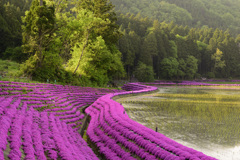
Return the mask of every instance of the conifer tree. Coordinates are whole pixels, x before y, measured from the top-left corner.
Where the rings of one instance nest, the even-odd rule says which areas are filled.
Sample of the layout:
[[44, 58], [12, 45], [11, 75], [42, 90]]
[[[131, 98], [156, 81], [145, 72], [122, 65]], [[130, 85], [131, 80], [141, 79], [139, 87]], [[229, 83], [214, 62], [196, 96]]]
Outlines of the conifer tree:
[[197, 63], [198, 61], [195, 57], [190, 55], [190, 56], [187, 57], [185, 61], [186, 63], [186, 69], [185, 71], [187, 78], [192, 79], [194, 77], [198, 70], [198, 63]]
[[35, 55], [36, 67], [41, 67], [41, 63], [43, 62], [44, 58], [44, 52], [48, 50], [48, 46], [49, 46], [52, 39], [54, 29], [55, 25], [55, 20], [54, 7], [52, 6], [47, 6], [45, 1], [41, 0], [34, 0], [32, 3], [30, 10], [26, 12], [26, 16], [24, 17], [23, 21], [25, 25], [23, 27], [23, 44], [24, 50], [26, 53], [30, 53], [31, 55]]
[[51, 78], [56, 74], [57, 70], [61, 68], [61, 59], [59, 55], [58, 50], [54, 47], [55, 43], [53, 43], [54, 39], [55, 31], [55, 8], [52, 6], [47, 6], [45, 0], [33, 0], [29, 11], [26, 11], [26, 15], [23, 19], [23, 49], [25, 53], [30, 55], [29, 59], [21, 66], [21, 70], [26, 74], [31, 76], [35, 79], [41, 80]]
[[153, 66], [153, 56], [156, 55], [157, 55], [157, 41], [155, 36], [153, 32], [152, 32], [148, 34], [146, 38], [145, 38], [143, 42], [141, 55], [140, 57], [140, 61], [147, 65], [148, 66]]

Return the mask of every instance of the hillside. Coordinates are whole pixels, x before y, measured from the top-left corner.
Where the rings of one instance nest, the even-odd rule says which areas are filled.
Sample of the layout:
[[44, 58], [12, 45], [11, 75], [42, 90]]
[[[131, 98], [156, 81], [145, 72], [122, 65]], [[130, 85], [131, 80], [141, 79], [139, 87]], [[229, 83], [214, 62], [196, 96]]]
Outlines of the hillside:
[[[19, 1], [15, 0], [9, 1], [5, 0], [0, 2], [0, 35], [4, 35], [0, 39], [0, 59], [8, 60], [23, 64], [18, 66], [19, 76], [29, 77], [33, 80], [44, 82], [48, 80], [76, 85], [89, 86], [106, 86], [113, 81], [122, 78], [129, 80], [136, 79], [140, 81], [152, 81], [156, 79], [189, 79], [205, 77], [210, 78], [224, 78], [228, 79], [240, 77], [239, 51], [240, 41], [240, 18], [239, 14], [240, 0], [222, 0], [216, 1], [196, 0], [192, 1], [160, 0], [147, 1], [143, 0], [135, 1], [130, 0], [112, 1], [113, 5], [107, 0], [100, 1], [96, 0], [89, 2], [85, 0], [76, 1], [74, 5], [71, 1], [61, 2], [60, 9], [54, 8], [56, 1], [44, 0], [44, 6], [40, 6], [39, 0], [30, 1], [24, 0]], [[3, 66], [2, 71], [10, 68]], [[34, 19], [37, 23], [32, 23]], [[74, 12], [70, 13], [71, 8]]]
[[[187, 26], [177, 25], [171, 22], [171, 23], [160, 22], [156, 20], [153, 21], [147, 18], [142, 17], [139, 15], [134, 16], [130, 14], [125, 15], [121, 14], [118, 19], [118, 23], [123, 34], [123, 36], [120, 40], [118, 45], [123, 57], [122, 59], [128, 78], [136, 77], [140, 81], [151, 81], [153, 76], [157, 79], [188, 79], [205, 77], [210, 78], [235, 78], [240, 77], [239, 72], [239, 55], [240, 35], [236, 38], [229, 33], [229, 30], [222, 30], [218, 28], [215, 29], [206, 27], [200, 28], [190, 28]], [[140, 77], [149, 76], [148, 78], [140, 80]], [[154, 73], [150, 70], [153, 69]]]
[[187, 25], [190, 27], [195, 27], [200, 28], [203, 26], [207, 26], [211, 28], [219, 28], [225, 30], [229, 27], [231, 34], [236, 35], [240, 33], [240, 26], [239, 28], [240, 20], [240, 0], [186, 0], [182, 1], [176, 0], [154, 0], [150, 1], [144, 0], [140, 0], [136, 1], [132, 0], [111, 0], [115, 7], [116, 12], [125, 14], [128, 13], [134, 14], [136, 15], [140, 13], [142, 17], [149, 17], [154, 19], [158, 19], [160, 22], [164, 21], [169, 22], [173, 21], [175, 23], [179, 25]]

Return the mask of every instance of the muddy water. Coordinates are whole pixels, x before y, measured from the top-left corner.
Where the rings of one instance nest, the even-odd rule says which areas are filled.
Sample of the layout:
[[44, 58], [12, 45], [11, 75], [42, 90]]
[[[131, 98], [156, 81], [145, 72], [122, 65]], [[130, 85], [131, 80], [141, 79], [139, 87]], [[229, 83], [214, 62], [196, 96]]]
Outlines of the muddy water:
[[159, 94], [181, 94], [200, 95], [198, 94], [207, 95], [240, 95], [240, 90], [208, 89], [205, 88], [161, 87], [158, 93], [128, 97], [117, 99], [117, 101], [121, 103], [125, 107], [126, 111], [130, 118], [154, 130], [158, 127], [158, 132], [159, 132], [176, 141], [184, 145], [197, 150], [205, 154], [221, 160], [240, 160], [240, 100], [233, 100], [229, 103], [223, 101], [231, 101], [226, 98], [223, 100], [216, 102], [212, 100], [202, 103], [200, 99], [194, 99], [196, 102], [187, 103], [189, 98], [170, 98], [155, 96]]

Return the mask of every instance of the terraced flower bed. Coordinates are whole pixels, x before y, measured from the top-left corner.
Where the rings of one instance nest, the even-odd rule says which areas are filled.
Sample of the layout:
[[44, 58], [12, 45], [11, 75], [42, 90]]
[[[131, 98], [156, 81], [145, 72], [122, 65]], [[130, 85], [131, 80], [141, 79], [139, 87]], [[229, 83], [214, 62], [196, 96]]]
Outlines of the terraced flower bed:
[[82, 138], [77, 131], [81, 128], [83, 118], [86, 116], [82, 109], [86, 106], [90, 105], [85, 111], [91, 118], [87, 131], [87, 135], [90, 143], [94, 145], [96, 151], [101, 155], [99, 158], [116, 160], [119, 159], [147, 159], [151, 160], [158, 159], [172, 159], [176, 160], [181, 159], [215, 159], [202, 153], [182, 145], [130, 119], [126, 113], [122, 105], [112, 100], [113, 97], [122, 95], [142, 93], [157, 90], [157, 87], [146, 86], [134, 83], [123, 86], [124, 91], [71, 86], [65, 86], [49, 84], [34, 84], [0, 81], [0, 159], [66, 159], [70, 160], [75, 159], [98, 159], [97, 157]]
[[83, 119], [85, 116], [82, 112], [83, 107], [90, 105], [100, 97], [108, 93], [120, 92], [118, 90], [98, 89], [86, 87], [66, 86], [47, 84], [35, 84], [14, 82], [0, 81], [0, 156], [0, 160], [7, 159], [42, 159], [67, 159], [71, 160], [76, 159], [98, 159], [77, 131], [81, 128]]
[[104, 96], [100, 98], [89, 107], [86, 110], [86, 114], [87, 113], [91, 116], [91, 120], [87, 131], [90, 141], [94, 143], [98, 148], [100, 153], [104, 155], [106, 159], [147, 159], [151, 160], [158, 159], [168, 159], [174, 160], [181, 159], [185, 160], [190, 159], [209, 159], [207, 160], [215, 159], [195, 150], [184, 146], [170, 139], [165, 136], [146, 127], [130, 119], [126, 113], [122, 105], [112, 100], [112, 97], [126, 94], [146, 92], [153, 91], [157, 89], [156, 87], [145, 86], [137, 84], [128, 84], [122, 88], [130, 91], [127, 92], [110, 94]]

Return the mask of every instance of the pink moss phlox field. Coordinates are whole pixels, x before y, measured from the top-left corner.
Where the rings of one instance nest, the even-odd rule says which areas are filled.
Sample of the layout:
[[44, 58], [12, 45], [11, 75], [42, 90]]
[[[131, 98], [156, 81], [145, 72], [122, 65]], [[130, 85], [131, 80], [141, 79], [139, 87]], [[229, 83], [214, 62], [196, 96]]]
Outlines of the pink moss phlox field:
[[[126, 92], [108, 94], [102, 97], [97, 100], [89, 107], [84, 111], [91, 116], [91, 120], [89, 126], [87, 130], [87, 134], [92, 142], [95, 143], [98, 148], [100, 153], [104, 154], [107, 159], [136, 159], [132, 156], [134, 155], [142, 159], [149, 159], [153, 160], [156, 159], [183, 160], [187, 159], [194, 160], [200, 159], [211, 160], [215, 159], [195, 150], [184, 146], [170, 139], [165, 136], [146, 127], [130, 119], [126, 113], [123, 106], [111, 99], [115, 96], [123, 95], [127, 94], [147, 92], [153, 91], [158, 89], [155, 87], [147, 86], [136, 83], [130, 83], [122, 87]], [[125, 151], [121, 146], [123, 146], [129, 150], [129, 152]]]
[[[28, 83], [16, 82], [0, 81], [0, 114], [3, 114], [3, 110], [13, 102], [11, 101], [17, 101], [23, 105], [18, 105], [19, 109], [22, 107], [28, 108], [31, 107], [37, 110], [42, 107], [44, 111], [51, 112], [60, 118], [61, 120], [64, 119], [67, 123], [76, 122], [84, 118], [84, 115], [82, 114], [78, 117], [79, 112], [78, 111], [83, 107], [87, 106], [91, 104], [100, 97], [108, 93], [120, 92], [117, 90], [111, 90], [102, 88], [98, 88], [100, 89], [88, 87], [70, 86], [66, 85], [66, 86], [52, 84]], [[6, 89], [9, 92], [5, 92]]]
[[[86, 116], [78, 110], [90, 104], [92, 105], [84, 111], [91, 116], [91, 120], [87, 132], [90, 139], [98, 148], [100, 153], [104, 155], [107, 159], [125, 159], [129, 160], [138, 158], [151, 160], [158, 159], [214, 159], [190, 148], [184, 146], [130, 119], [126, 113], [123, 106], [112, 99], [114, 96], [147, 92], [157, 90], [157, 88], [134, 83], [127, 84], [122, 87], [125, 91], [92, 88], [88, 87], [68, 86], [49, 84], [35, 84], [16, 82], [10, 82], [0, 81], [0, 160], [8, 158], [11, 159], [22, 159], [23, 153], [26, 159], [51, 159], [55, 160], [60, 159], [89, 159], [93, 160], [98, 159], [92, 150], [79, 134], [77, 131], [81, 126], [81, 120]], [[9, 147], [10, 151], [8, 155], [5, 155], [5, 150]]]
[[[95, 101], [100, 97], [109, 93], [119, 92], [119, 90], [99, 89], [87, 87], [67, 86], [48, 84], [35, 84], [16, 82], [12, 82], [0, 81], [0, 156], [0, 160], [7, 159], [23, 159], [24, 156], [27, 159], [55, 159], [53, 160], [62, 159], [66, 159], [70, 160], [75, 159], [89, 159], [93, 160], [98, 159], [92, 150], [82, 138], [77, 131], [81, 128], [82, 120], [85, 116], [80, 111], [81, 108], [93, 103]], [[6, 152], [7, 147], [9, 151]], [[40, 109], [41, 112], [37, 111]], [[76, 126], [76, 128], [71, 128]]]
[[20, 148], [22, 144], [21, 138], [22, 136], [22, 125], [24, 117], [25, 116], [23, 112], [22, 114], [21, 111], [18, 111], [17, 114], [19, 116], [17, 116], [13, 119], [12, 124], [10, 130], [11, 135], [8, 137], [8, 141], [10, 141], [10, 146], [11, 150], [8, 156], [11, 159], [21, 159], [21, 154], [22, 154], [20, 150]]

